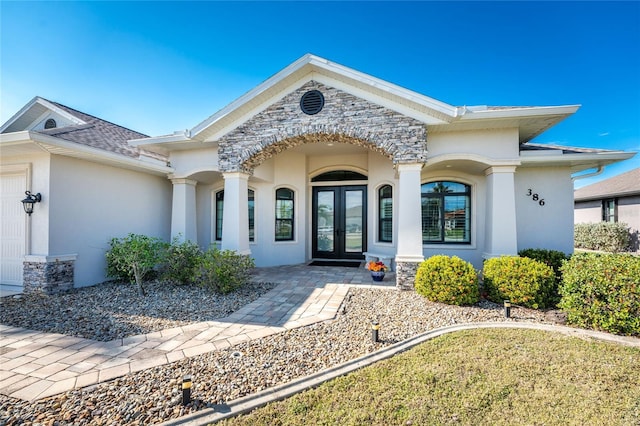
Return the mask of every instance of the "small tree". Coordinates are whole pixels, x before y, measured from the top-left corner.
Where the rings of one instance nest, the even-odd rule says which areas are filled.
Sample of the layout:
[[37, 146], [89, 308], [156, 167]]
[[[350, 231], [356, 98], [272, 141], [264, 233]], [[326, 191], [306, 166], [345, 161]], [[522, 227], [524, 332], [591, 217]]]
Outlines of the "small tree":
[[127, 280], [131, 283], [137, 285], [138, 294], [141, 296], [145, 295], [143, 284], [145, 278], [162, 260], [166, 250], [167, 244], [158, 238], [129, 233], [127, 237], [121, 238], [112, 238], [109, 243], [110, 247], [106, 254], [107, 264], [107, 276], [118, 279]]

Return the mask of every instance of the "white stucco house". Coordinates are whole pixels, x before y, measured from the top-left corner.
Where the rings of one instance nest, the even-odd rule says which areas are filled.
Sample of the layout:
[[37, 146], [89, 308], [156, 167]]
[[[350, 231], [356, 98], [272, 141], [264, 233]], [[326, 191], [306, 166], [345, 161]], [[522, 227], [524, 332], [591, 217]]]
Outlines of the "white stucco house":
[[[177, 236], [195, 241], [204, 248], [212, 244], [252, 255], [258, 266], [306, 263], [313, 259], [360, 260], [367, 256], [388, 259], [395, 270], [398, 288], [412, 288], [415, 271], [420, 261], [434, 254], [458, 255], [480, 268], [484, 258], [515, 253], [522, 248], [548, 248], [569, 252], [573, 251], [573, 174], [633, 157], [634, 153], [549, 146], [530, 142], [537, 136], [577, 111], [578, 105], [534, 107], [456, 107], [312, 55], [306, 55], [189, 130], [152, 138], [50, 101], [36, 97], [0, 128], [2, 207], [2, 283], [44, 288], [91, 285], [104, 280], [104, 254], [109, 238], [135, 232], [168, 239]], [[27, 189], [42, 196], [31, 215], [24, 214], [21, 203]]]

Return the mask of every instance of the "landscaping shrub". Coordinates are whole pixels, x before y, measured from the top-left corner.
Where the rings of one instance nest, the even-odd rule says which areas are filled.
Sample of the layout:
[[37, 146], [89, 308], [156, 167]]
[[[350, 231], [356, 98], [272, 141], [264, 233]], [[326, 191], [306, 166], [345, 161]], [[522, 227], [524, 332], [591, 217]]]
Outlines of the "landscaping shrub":
[[629, 249], [631, 242], [631, 237], [628, 225], [624, 223], [602, 222], [596, 223], [576, 224], [574, 230], [574, 244], [576, 248], [581, 248], [591, 250], [596, 250], [610, 252], [623, 252]]
[[113, 278], [137, 284], [138, 293], [142, 296], [145, 294], [143, 286], [144, 279], [161, 263], [166, 251], [167, 244], [160, 239], [143, 235], [129, 233], [127, 237], [119, 238], [112, 238], [109, 243], [110, 249], [106, 252], [107, 268], [107, 276]]
[[167, 253], [163, 267], [163, 278], [175, 284], [188, 284], [196, 282], [200, 276], [200, 265], [202, 261], [202, 252], [197, 244], [189, 240], [182, 242], [176, 237], [168, 248]]
[[238, 254], [237, 252], [230, 250], [220, 250], [216, 247], [212, 247], [203, 254], [201, 268], [201, 285], [223, 294], [227, 294], [238, 289], [247, 283], [249, 278], [251, 269], [255, 266], [254, 261], [250, 256]]
[[442, 255], [437, 255], [424, 260], [420, 265], [417, 271], [415, 281], [415, 288], [417, 293], [432, 301], [456, 305], [470, 305], [478, 302], [479, 298], [478, 279], [477, 274], [472, 265], [456, 256], [450, 257]]
[[548, 307], [553, 305], [553, 291], [555, 287], [555, 275], [553, 269], [545, 264], [536, 260], [525, 257], [511, 256], [496, 257], [486, 261], [483, 268], [484, 286], [489, 298], [494, 302], [501, 303], [505, 300], [509, 300], [514, 304], [536, 309]]
[[562, 274], [561, 269], [563, 262], [571, 258], [563, 252], [557, 250], [539, 249], [524, 249], [518, 253], [521, 257], [525, 257], [539, 261], [553, 268], [555, 279], [554, 287], [552, 291], [550, 306], [556, 306], [560, 299], [558, 289], [559, 286], [562, 281]]
[[617, 334], [634, 335], [640, 335], [640, 258], [629, 254], [589, 253], [576, 253], [562, 267], [563, 281], [560, 287], [561, 300], [559, 305], [567, 314], [567, 321], [571, 324], [583, 327], [598, 329]]

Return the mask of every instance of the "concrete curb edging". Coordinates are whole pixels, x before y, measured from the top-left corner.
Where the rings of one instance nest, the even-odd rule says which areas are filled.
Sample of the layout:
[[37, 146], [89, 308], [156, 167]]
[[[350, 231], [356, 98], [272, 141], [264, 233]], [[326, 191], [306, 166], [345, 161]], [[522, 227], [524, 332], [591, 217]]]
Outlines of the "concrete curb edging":
[[628, 346], [640, 347], [640, 338], [613, 335], [608, 333], [547, 324], [504, 322], [483, 322], [459, 324], [435, 329], [339, 365], [254, 394], [239, 398], [227, 404], [218, 405], [175, 419], [161, 423], [161, 426], [193, 426], [206, 425], [228, 418], [247, 413], [268, 403], [282, 400], [300, 392], [317, 387], [323, 383], [348, 374], [406, 351], [422, 343], [445, 334], [465, 330], [483, 328], [511, 328], [530, 329], [553, 332], [557, 332], [570, 336], [582, 338], [590, 338]]

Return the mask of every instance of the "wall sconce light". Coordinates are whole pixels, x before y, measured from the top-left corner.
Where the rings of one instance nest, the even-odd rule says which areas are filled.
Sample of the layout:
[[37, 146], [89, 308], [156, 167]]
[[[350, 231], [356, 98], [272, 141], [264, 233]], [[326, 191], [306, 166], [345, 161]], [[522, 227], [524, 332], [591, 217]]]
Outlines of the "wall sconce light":
[[23, 203], [23, 207], [26, 213], [30, 216], [33, 212], [34, 203], [41, 202], [42, 198], [40, 193], [34, 194], [36, 195], [33, 194], [29, 191], [25, 191], [26, 198], [21, 201]]

